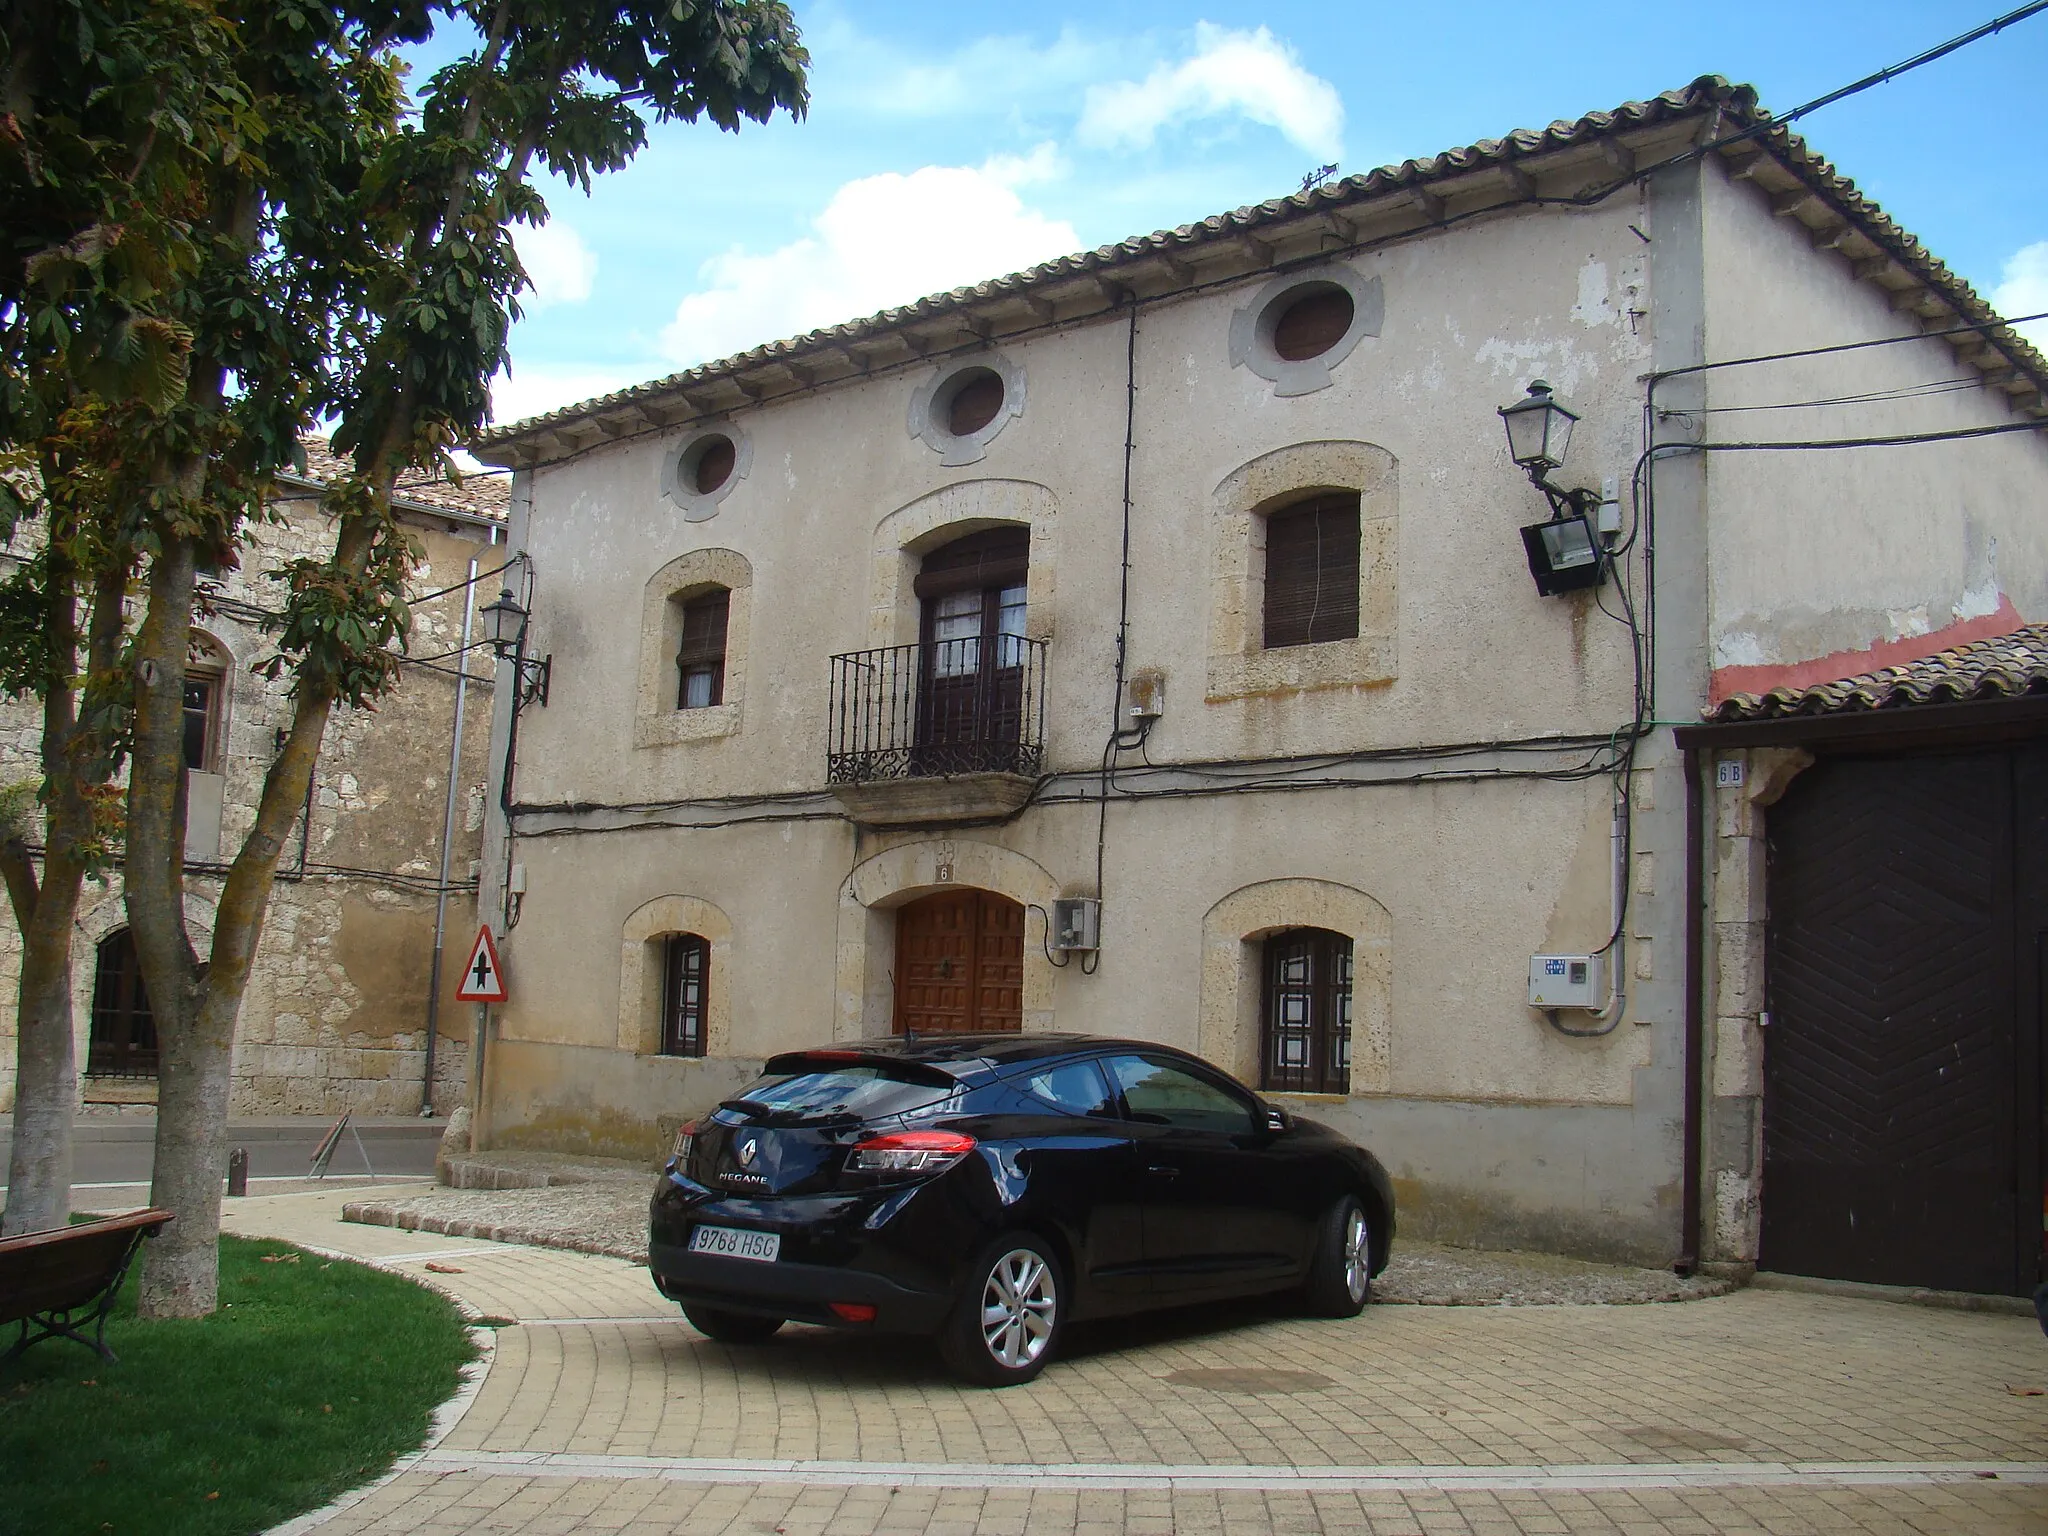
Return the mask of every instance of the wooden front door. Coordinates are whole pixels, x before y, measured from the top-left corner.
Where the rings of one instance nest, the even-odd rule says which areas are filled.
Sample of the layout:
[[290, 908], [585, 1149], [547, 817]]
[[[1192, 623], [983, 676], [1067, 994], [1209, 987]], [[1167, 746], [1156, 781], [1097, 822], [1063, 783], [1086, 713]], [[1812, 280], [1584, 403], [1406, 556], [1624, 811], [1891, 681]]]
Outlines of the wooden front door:
[[1022, 905], [990, 891], [964, 889], [939, 893], [913, 902], [898, 910], [894, 1031], [900, 1034], [1012, 1032], [1020, 1031], [1025, 913]]

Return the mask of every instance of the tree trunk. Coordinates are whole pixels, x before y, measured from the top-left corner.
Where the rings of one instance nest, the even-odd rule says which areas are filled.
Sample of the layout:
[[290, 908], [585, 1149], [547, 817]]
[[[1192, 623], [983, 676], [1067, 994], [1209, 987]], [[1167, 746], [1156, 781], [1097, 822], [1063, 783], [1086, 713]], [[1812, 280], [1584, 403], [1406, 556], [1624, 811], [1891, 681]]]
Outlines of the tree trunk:
[[[73, 1036], [71, 943], [83, 872], [73, 861], [66, 867], [49, 868], [29, 912], [17, 911], [24, 943], [17, 1007], [17, 1075], [6, 1204], [0, 1237], [63, 1227], [69, 1221], [72, 1174], [72, 1122], [77, 1100], [77, 1077]], [[26, 865], [26, 849], [17, 856]]]
[[[61, 542], [50, 553], [45, 642], [54, 680], [45, 694], [40, 755], [45, 803], [45, 868], [39, 882], [22, 828], [11, 828], [0, 845], [0, 869], [24, 944], [17, 996], [17, 1074], [6, 1205], [0, 1237], [61, 1227], [69, 1220], [72, 1173], [72, 1124], [78, 1100], [72, 1001], [72, 945], [80, 893], [98, 838], [90, 789], [106, 784], [113, 766], [89, 731], [80, 728], [72, 676], [78, 663], [77, 568], [61, 555]], [[125, 579], [116, 571], [95, 580], [88, 649], [88, 690], [96, 689], [91, 669], [106, 665], [118, 650]], [[73, 532], [69, 510], [53, 513], [53, 536], [62, 542]], [[56, 481], [56, 465], [44, 462], [46, 486]]]

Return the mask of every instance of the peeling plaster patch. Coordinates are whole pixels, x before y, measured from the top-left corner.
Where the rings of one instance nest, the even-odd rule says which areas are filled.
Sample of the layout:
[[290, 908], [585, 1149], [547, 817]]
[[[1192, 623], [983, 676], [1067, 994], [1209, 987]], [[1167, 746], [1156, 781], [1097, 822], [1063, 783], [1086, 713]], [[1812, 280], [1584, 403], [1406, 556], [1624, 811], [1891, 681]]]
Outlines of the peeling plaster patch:
[[1579, 392], [1598, 377], [1598, 364], [1596, 359], [1558, 348], [1556, 337], [1516, 341], [1493, 337], [1482, 343], [1475, 353], [1475, 362], [1490, 369], [1497, 377], [1514, 380], [1520, 385], [1540, 376], [1548, 380], [1559, 395], [1566, 396]]
[[1569, 315], [1572, 319], [1588, 327], [1613, 323], [1617, 313], [1609, 297], [1609, 284], [1606, 263], [1591, 259], [1580, 269], [1578, 298]]
[[1890, 630], [1889, 638], [1896, 640], [1924, 636], [1932, 631], [1933, 626], [1926, 605], [1920, 605], [1912, 608], [1899, 610], [1887, 610], [1886, 617]]
[[[1957, 621], [1985, 617], [1998, 613], [2003, 601], [1997, 572], [1998, 542], [1993, 536], [1988, 542], [1988, 549], [1981, 563], [1981, 574], [1973, 573], [1971, 583], [1952, 607], [1953, 616]], [[1972, 560], [1971, 565], [1976, 568], [1980, 562]]]
[[1758, 635], [1747, 632], [1731, 632], [1717, 638], [1714, 645], [1714, 665], [1716, 669], [1732, 666], [1760, 666], [1769, 664], [1770, 659]]

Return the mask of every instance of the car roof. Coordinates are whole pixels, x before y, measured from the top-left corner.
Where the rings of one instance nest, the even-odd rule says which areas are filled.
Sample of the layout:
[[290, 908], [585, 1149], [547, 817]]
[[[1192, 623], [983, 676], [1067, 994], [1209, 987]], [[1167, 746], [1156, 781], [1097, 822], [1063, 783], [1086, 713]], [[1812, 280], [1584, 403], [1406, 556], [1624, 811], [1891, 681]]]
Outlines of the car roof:
[[768, 1065], [805, 1058], [883, 1057], [933, 1066], [958, 1076], [976, 1069], [994, 1069], [1044, 1058], [1109, 1049], [1169, 1051], [1178, 1056], [1186, 1053], [1157, 1043], [1076, 1033], [1037, 1032], [887, 1036], [828, 1044], [808, 1049], [781, 1053]]

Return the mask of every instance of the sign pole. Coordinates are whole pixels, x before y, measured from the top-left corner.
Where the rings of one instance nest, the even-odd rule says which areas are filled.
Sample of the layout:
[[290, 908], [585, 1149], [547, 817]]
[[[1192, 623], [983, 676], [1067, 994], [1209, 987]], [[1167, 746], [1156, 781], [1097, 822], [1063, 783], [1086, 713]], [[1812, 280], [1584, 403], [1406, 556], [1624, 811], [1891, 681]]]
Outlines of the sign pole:
[[470, 1150], [474, 1152], [485, 1145], [486, 1128], [485, 1119], [486, 1059], [491, 1004], [507, 1002], [509, 994], [490, 925], [481, 924], [470, 952], [456, 996], [458, 1000], [477, 1003], [470, 1063]]

